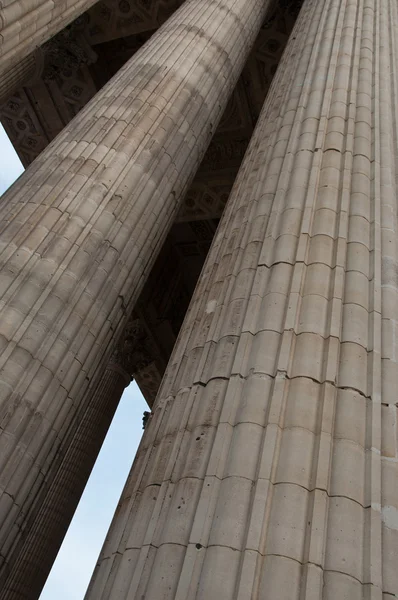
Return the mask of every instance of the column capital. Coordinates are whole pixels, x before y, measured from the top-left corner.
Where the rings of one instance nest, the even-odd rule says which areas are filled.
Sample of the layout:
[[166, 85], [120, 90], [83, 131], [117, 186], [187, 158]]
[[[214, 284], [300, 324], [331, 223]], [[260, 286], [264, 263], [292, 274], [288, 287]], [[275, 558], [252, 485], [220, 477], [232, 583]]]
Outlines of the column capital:
[[15, 68], [19, 70], [19, 63], [59, 32], [79, 17], [94, 4], [97, 0], [71, 0], [67, 2], [56, 2], [51, 5], [45, 0], [26, 0], [22, 2], [11, 0], [0, 8], [0, 19], [3, 24], [1, 33], [2, 41], [0, 45], [0, 81], [10, 69]]
[[85, 33], [85, 19], [81, 17], [75, 21], [48, 41], [37, 51], [41, 53], [43, 66], [42, 70], [41, 77], [47, 82], [57, 79], [61, 71], [65, 73], [77, 71], [78, 68], [84, 64], [89, 65], [97, 61], [97, 55], [87, 40]]
[[151, 344], [148, 334], [139, 318], [132, 318], [127, 325], [122, 335], [121, 339], [117, 345], [110, 359], [108, 368], [116, 369], [123, 373], [128, 383], [133, 379], [136, 373], [150, 365], [154, 360], [154, 350]]
[[97, 59], [97, 55], [86, 38], [84, 27], [85, 19], [79, 18], [74, 22], [41, 46], [36, 47], [34, 51], [8, 70], [1, 76], [0, 87], [0, 105], [4, 104], [12, 95], [23, 87], [32, 86], [42, 78], [46, 83], [57, 80], [61, 80], [61, 73], [68, 76], [84, 64], [88, 65], [94, 63]]

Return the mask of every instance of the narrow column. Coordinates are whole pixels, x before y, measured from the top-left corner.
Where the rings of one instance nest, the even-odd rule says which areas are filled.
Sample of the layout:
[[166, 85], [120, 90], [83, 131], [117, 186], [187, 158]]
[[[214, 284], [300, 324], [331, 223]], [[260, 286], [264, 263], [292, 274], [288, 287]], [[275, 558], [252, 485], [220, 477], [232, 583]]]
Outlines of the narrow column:
[[6, 72], [10, 77], [10, 70], [15, 69], [17, 73], [22, 69], [19, 63], [40, 46], [95, 4], [97, 0], [74, 0], [67, 2], [47, 0], [11, 0], [1, 4], [0, 11], [0, 81], [4, 79]]
[[119, 347], [112, 355], [104, 373], [97, 384], [87, 390], [86, 397], [59, 450], [58, 465], [53, 464], [49, 475], [51, 482], [48, 489], [43, 489], [44, 493], [37, 498], [39, 507], [33, 521], [26, 530], [26, 534], [15, 556], [10, 556], [13, 567], [9, 575], [4, 569], [0, 597], [5, 600], [9, 598], [38, 598], [53, 564], [83, 492], [125, 388], [132, 380], [129, 361], [124, 352], [124, 339]]
[[40, 504], [39, 511], [18, 555], [11, 573], [4, 583], [0, 595], [4, 600], [13, 598], [38, 599], [78, 504], [124, 390], [132, 379], [117, 365], [110, 365], [105, 371], [73, 436], [69, 443], [64, 457], [47, 494]]
[[57, 137], [3, 197], [0, 212], [0, 399], [1, 432], [0, 437], [0, 551], [3, 571], [13, 567], [9, 560], [37, 509], [37, 496], [49, 482], [47, 475], [88, 388], [106, 364], [114, 340], [119, 337], [181, 203], [183, 197], [214, 132], [265, 15], [269, 2], [262, 0], [188, 0]]
[[145, 335], [139, 322], [136, 318], [129, 323], [99, 382], [88, 389], [80, 410], [71, 425], [48, 476], [51, 481], [48, 490], [44, 489], [44, 494], [37, 498], [39, 508], [23, 542], [17, 549], [17, 555], [10, 557], [13, 567], [11, 572], [0, 584], [0, 596], [2, 600], [19, 598], [34, 599], [39, 597], [81, 497], [123, 393], [131, 381], [135, 372], [150, 360], [142, 347]]
[[398, 490], [397, 397], [398, 235], [397, 174], [398, 7], [395, 0], [305, 0], [215, 239], [161, 387], [156, 403], [88, 592], [87, 600], [189, 599], [258, 600], [391, 600], [398, 596]]

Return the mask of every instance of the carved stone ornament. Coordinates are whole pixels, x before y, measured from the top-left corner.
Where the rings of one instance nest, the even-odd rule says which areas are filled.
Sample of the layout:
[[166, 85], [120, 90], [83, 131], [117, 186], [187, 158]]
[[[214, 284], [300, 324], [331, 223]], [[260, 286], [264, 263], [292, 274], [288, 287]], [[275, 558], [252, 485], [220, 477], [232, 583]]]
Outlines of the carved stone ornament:
[[42, 77], [44, 81], [49, 82], [59, 79], [61, 75], [68, 77], [79, 69], [83, 64], [87, 65], [93, 63], [97, 60], [97, 55], [91, 47], [86, 38], [84, 32], [85, 21], [79, 18], [50, 40], [43, 45], [44, 63], [44, 67]]
[[132, 376], [144, 369], [154, 361], [153, 351], [147, 334], [139, 319], [132, 319], [128, 324], [110, 362], [117, 364]]

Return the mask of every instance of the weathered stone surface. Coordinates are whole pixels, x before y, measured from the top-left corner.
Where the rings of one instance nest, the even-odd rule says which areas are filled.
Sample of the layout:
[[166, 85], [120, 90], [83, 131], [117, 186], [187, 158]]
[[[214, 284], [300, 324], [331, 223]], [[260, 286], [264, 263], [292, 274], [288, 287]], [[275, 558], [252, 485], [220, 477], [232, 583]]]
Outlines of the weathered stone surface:
[[148, 366], [152, 361], [149, 343], [139, 319], [133, 318], [128, 324], [99, 381], [90, 386], [59, 450], [58, 467], [47, 490], [39, 496], [39, 510], [30, 526], [10, 575], [7, 580], [7, 588], [12, 590], [11, 596], [38, 598], [69, 526], [98, 455], [124, 390], [133, 379], [133, 374]]
[[[89, 386], [103, 369], [113, 344], [125, 326], [139, 292], [181, 204], [182, 198], [197, 168], [226, 105], [269, 5], [262, 0], [188, 0], [52, 143], [3, 197], [0, 219], [0, 350], [0, 414], [2, 431], [0, 437], [0, 541], [3, 581], [16, 559], [21, 538], [37, 510], [36, 500], [52, 479], [57, 454]], [[4, 583], [0, 598], [12, 599], [15, 592]]]
[[155, 406], [88, 591], [86, 600], [180, 600], [239, 599], [313, 600], [391, 598], [398, 596], [398, 486], [397, 409], [398, 360], [395, 352], [398, 303], [396, 275], [398, 219], [396, 177], [397, 120], [396, 87], [398, 8], [395, 0], [306, 0], [274, 81], [219, 228], [160, 389]]
[[64, 440], [59, 452], [59, 465], [48, 489], [42, 494], [38, 494], [39, 507], [34, 519], [30, 525], [2, 594], [4, 598], [39, 598], [41, 592], [78, 504], [124, 390], [131, 379], [121, 366], [111, 360], [97, 386], [88, 389], [84, 404]]

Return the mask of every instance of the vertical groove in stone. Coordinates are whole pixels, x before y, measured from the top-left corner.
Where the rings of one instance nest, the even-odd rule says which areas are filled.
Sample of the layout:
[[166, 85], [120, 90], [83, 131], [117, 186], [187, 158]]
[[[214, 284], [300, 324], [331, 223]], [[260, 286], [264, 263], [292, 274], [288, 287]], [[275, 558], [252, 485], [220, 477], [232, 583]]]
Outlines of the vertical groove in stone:
[[397, 37], [398, 33], [398, 12], [396, 3], [388, 2], [385, 11], [380, 10], [380, 36], [379, 74], [379, 98], [375, 97], [375, 106], [377, 110], [377, 124], [380, 128], [380, 135], [375, 163], [378, 185], [375, 191], [375, 220], [378, 224], [374, 262], [376, 275], [381, 284], [381, 293], [375, 294], [374, 313], [380, 319], [374, 328], [375, 348], [377, 352], [377, 371], [374, 367], [374, 386], [381, 404], [372, 424], [372, 458], [374, 491], [370, 499], [374, 514], [381, 514], [381, 525], [373, 518], [372, 537], [377, 543], [371, 545], [373, 552], [369, 557], [371, 571], [378, 569], [385, 600], [398, 594], [398, 575], [395, 561], [398, 551], [398, 471], [397, 424], [398, 356], [397, 352], [398, 320], [398, 268], [397, 163], [397, 144], [398, 136], [397, 119], [398, 83], [397, 79], [398, 53]]
[[267, 11], [267, 0], [188, 0], [57, 137], [4, 196], [0, 208], [0, 559], [0, 570], [5, 577], [13, 565], [8, 564], [10, 549], [16, 557], [16, 546], [34, 517], [35, 499], [49, 483], [47, 476], [91, 381], [98, 376], [124, 326], [135, 301], [180, 206], [181, 200], [211, 139]]
[[397, 361], [398, 273], [397, 230], [397, 51], [398, 13], [396, 0], [306, 0], [276, 75], [180, 333], [147, 428], [85, 599], [90, 600], [150, 598], [154, 600], [223, 599], [333, 600], [390, 600], [398, 595], [398, 534]]
[[0, 7], [0, 79], [4, 78], [6, 72], [14, 68], [18, 70], [20, 62], [44, 43], [95, 4], [96, 0], [72, 0], [67, 2], [47, 0], [11, 0]]

